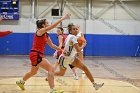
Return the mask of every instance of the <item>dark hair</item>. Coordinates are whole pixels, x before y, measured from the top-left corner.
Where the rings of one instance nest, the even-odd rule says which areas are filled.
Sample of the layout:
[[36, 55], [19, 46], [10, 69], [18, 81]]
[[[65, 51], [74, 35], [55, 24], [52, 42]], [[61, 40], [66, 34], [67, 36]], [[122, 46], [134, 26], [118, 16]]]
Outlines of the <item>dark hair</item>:
[[74, 26], [74, 24], [73, 23], [69, 23], [68, 26], [68, 33], [71, 34], [70, 30], [71, 31], [72, 30], [72, 26]]
[[62, 27], [57, 27], [57, 29], [61, 29], [59, 30], [64, 31]]
[[41, 25], [45, 24], [46, 20], [47, 19], [40, 19], [42, 20], [37, 20], [36, 23], [37, 28], [43, 28], [43, 26]]

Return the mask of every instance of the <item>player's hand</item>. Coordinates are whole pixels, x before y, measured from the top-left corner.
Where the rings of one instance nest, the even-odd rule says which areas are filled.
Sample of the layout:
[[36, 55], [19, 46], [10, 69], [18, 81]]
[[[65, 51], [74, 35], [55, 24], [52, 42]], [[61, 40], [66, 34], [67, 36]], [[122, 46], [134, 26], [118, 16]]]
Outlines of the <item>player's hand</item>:
[[12, 30], [8, 30], [6, 31], [10, 34], [14, 32]]
[[70, 18], [71, 14], [67, 13], [69, 14], [65, 14], [62, 18], [63, 20], [68, 19]]
[[81, 47], [83, 49], [86, 45], [86, 43], [83, 43]]
[[68, 56], [68, 52], [66, 51], [67, 50], [63, 51], [63, 54], [66, 56]]
[[57, 51], [55, 51], [53, 55], [53, 57], [57, 57]]
[[11, 30], [8, 31], [11, 33], [13, 33], [13, 31]]

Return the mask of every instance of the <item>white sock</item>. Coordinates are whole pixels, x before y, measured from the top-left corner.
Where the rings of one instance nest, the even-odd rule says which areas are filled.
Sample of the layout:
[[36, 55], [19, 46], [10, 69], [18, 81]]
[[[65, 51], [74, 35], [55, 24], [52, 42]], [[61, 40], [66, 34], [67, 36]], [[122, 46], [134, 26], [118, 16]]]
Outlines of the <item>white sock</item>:
[[53, 92], [54, 91], [54, 87], [50, 89], [50, 92]]
[[25, 81], [23, 79], [19, 81], [23, 82], [21, 83], [25, 83]]

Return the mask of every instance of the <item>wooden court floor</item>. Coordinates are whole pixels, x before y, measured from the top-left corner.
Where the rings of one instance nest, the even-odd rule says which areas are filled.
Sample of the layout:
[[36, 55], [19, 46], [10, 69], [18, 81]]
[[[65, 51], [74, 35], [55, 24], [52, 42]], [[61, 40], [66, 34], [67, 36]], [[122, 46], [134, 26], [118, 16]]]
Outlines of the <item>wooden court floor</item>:
[[[64, 91], [64, 93], [140, 93], [140, 61], [139, 63], [140, 58], [126, 57], [85, 57], [84, 62], [85, 64], [89, 69], [94, 77], [96, 82], [100, 83], [104, 82], [105, 84], [100, 90], [96, 91], [95, 90], [90, 82], [85, 75], [81, 73], [81, 72], [78, 68], [78, 72], [79, 80], [74, 80], [72, 76], [72, 71], [68, 68], [67, 72], [66, 73], [63, 77], [55, 77], [55, 84], [56, 88], [65, 90]], [[26, 82], [25, 87], [26, 89], [23, 91], [19, 89], [20, 88], [16, 86], [15, 82], [20, 79], [21, 79], [24, 74], [29, 70], [31, 65], [29, 61], [28, 56], [16, 56], [18, 55], [12, 56], [8, 56], [0, 55], [0, 93], [49, 93], [49, 88], [48, 83], [45, 79], [46, 75], [47, 75], [45, 71], [41, 69], [37, 72], [39, 73], [33, 77]], [[53, 57], [49, 56], [45, 56], [52, 64], [56, 61]]]

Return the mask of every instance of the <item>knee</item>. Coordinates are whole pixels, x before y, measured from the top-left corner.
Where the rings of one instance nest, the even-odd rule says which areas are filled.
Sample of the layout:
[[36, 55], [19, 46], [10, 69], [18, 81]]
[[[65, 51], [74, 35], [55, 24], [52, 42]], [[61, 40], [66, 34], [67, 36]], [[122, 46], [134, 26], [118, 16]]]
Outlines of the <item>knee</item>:
[[54, 77], [55, 73], [53, 71], [49, 71], [48, 74], [48, 76], [50, 76]]
[[64, 76], [65, 73], [64, 73], [60, 71], [54, 74], [57, 76]]
[[64, 76], [64, 73], [60, 73], [59, 76]]
[[54, 76], [54, 70], [52, 66], [50, 67], [49, 68], [48, 73], [50, 76]]
[[51, 65], [48, 70], [48, 72], [54, 72], [54, 69]]

